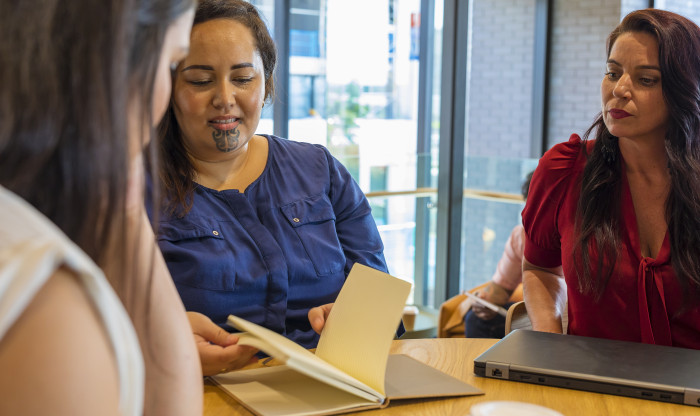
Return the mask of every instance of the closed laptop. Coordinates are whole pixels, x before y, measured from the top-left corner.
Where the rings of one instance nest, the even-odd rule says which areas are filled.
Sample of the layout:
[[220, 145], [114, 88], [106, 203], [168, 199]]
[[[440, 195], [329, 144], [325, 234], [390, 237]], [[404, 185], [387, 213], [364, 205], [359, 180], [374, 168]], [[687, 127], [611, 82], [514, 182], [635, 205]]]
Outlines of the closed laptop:
[[517, 330], [510, 333], [474, 360], [474, 373], [479, 376], [632, 397], [687, 405], [700, 406], [700, 350], [696, 350], [571, 335], [555, 334], [528, 330]]

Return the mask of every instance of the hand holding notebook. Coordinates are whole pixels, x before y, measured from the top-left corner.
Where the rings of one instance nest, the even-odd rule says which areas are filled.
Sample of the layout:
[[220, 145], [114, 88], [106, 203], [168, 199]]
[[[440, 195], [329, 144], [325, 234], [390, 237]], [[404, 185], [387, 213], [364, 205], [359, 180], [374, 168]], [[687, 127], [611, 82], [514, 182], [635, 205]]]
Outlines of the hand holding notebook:
[[228, 323], [247, 333], [241, 335], [239, 343], [254, 346], [286, 364], [279, 366], [234, 372], [217, 376], [212, 379], [250, 411], [260, 415], [313, 415], [332, 414], [387, 406], [390, 399], [450, 396], [482, 394], [478, 389], [404, 355], [389, 355], [389, 350], [410, 289], [409, 283], [368, 267], [356, 264], [351, 271], [333, 307], [324, 328], [315, 354], [278, 334], [234, 316], [230, 316]]

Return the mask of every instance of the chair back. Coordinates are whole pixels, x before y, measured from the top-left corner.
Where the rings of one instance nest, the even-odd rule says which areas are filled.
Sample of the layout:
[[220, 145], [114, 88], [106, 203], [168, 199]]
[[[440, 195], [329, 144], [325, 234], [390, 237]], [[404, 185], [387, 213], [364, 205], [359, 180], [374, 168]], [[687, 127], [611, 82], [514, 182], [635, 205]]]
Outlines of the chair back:
[[526, 306], [524, 301], [520, 301], [513, 304], [508, 310], [505, 323], [505, 335], [516, 329], [532, 329], [532, 325], [527, 312]]
[[[513, 304], [508, 310], [505, 325], [505, 335], [516, 329], [521, 329], [532, 330], [532, 324], [528, 315], [526, 306], [524, 301], [520, 301]], [[568, 321], [568, 304], [566, 304], [563, 310], [562, 317], [562, 323], [563, 333], [567, 333]]]

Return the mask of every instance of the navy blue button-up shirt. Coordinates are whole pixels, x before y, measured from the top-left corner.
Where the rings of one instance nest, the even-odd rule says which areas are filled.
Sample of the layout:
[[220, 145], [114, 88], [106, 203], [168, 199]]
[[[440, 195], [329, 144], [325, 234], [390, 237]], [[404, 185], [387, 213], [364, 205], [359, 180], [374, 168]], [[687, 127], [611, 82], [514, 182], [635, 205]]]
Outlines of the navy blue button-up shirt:
[[382, 242], [365, 196], [344, 166], [322, 146], [286, 140], [266, 135], [269, 145], [267, 164], [262, 174], [242, 194], [236, 190], [218, 191], [201, 186], [196, 187], [191, 211], [182, 218], [168, 217], [162, 212], [158, 233], [158, 241], [177, 288], [187, 310], [201, 312], [223, 327], [229, 314], [234, 314], [282, 334], [307, 348], [316, 347], [318, 337], [308, 323], [307, 313], [310, 308], [334, 301], [353, 264], [357, 262], [387, 272]]

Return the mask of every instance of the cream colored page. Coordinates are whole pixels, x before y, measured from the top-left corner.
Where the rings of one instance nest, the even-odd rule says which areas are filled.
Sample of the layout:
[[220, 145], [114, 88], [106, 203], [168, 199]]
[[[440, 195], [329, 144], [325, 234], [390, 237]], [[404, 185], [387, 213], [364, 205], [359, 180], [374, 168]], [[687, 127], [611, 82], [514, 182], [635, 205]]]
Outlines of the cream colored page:
[[379, 402], [384, 401], [384, 395], [372, 388], [331, 365], [296, 343], [277, 333], [233, 315], [229, 315], [228, 323], [238, 329], [247, 332], [239, 334], [239, 344], [255, 347], [280, 360], [300, 372], [328, 384], [370, 401]]
[[401, 319], [403, 309], [411, 288], [410, 283], [363, 265], [355, 263], [332, 309], [321, 335], [315, 355], [385, 395], [385, 372], [390, 346]]
[[277, 366], [268, 368], [227, 373], [213, 378], [224, 389], [234, 396], [245, 406], [258, 415], [270, 416], [311, 415], [340, 413], [351, 409], [355, 410], [380, 407], [378, 403], [365, 400], [306, 376], [286, 366]]

